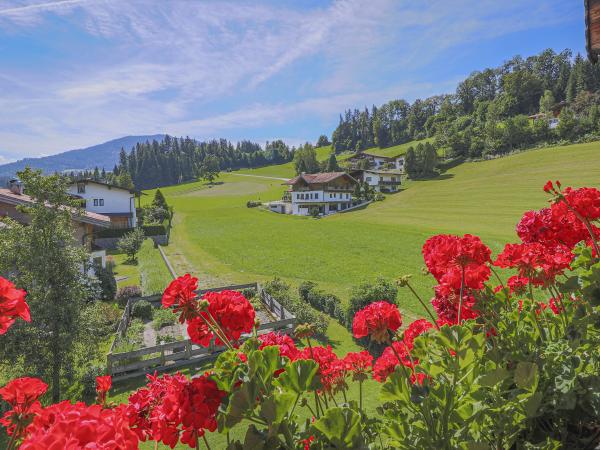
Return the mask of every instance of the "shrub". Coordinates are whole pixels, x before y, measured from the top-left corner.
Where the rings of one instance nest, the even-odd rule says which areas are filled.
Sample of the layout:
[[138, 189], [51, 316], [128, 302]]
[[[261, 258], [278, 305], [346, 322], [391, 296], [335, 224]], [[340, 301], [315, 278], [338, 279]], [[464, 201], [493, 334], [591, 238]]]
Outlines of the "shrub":
[[346, 316], [346, 326], [351, 329], [353, 318], [357, 311], [364, 308], [369, 304], [378, 301], [384, 300], [392, 303], [396, 303], [397, 292], [397, 288], [394, 283], [379, 276], [375, 282], [364, 282], [352, 289]]
[[132, 285], [128, 286], [125, 286], [118, 289], [115, 299], [120, 307], [125, 307], [125, 306], [130, 298], [141, 297], [142, 293], [141, 288], [136, 285]]
[[298, 291], [300, 299], [310, 304], [314, 308], [332, 317], [337, 320], [341, 319], [341, 323], [345, 324], [344, 312], [339, 298], [332, 294], [327, 294], [322, 291], [317, 289], [317, 285], [310, 281], [304, 281], [299, 286]]
[[148, 302], [144, 300], [141, 300], [134, 303], [132, 310], [132, 317], [137, 318], [144, 320], [151, 320], [153, 316], [153, 309], [152, 305]]
[[83, 320], [87, 323], [89, 328], [88, 332], [93, 336], [102, 337], [108, 336], [114, 333], [117, 329], [118, 323], [123, 313], [113, 304], [112, 304], [99, 301], [90, 303], [88, 307], [84, 311], [84, 316]]
[[246, 288], [241, 291], [241, 292], [244, 296], [246, 298], [249, 300], [255, 297], [256, 295], [256, 289], [254, 288]]
[[374, 199], [376, 201], [381, 201], [385, 200], [385, 195], [382, 193], [376, 193]]
[[112, 270], [108, 265], [104, 268], [99, 264], [94, 264], [94, 272], [96, 277], [99, 281], [100, 285], [100, 300], [114, 300], [117, 290], [117, 285], [114, 274]]
[[177, 321], [177, 316], [173, 313], [171, 309], [165, 308], [157, 308], [153, 313], [152, 327], [157, 331], [166, 326], [174, 325]]
[[271, 281], [266, 283], [264, 287], [265, 291], [278, 301], [283, 306], [295, 316], [299, 324], [304, 323], [313, 324], [317, 332], [322, 335], [326, 334], [329, 320], [325, 315], [315, 310], [299, 298], [292, 295], [292, 291], [290, 285], [278, 278], [276, 278]]
[[253, 208], [261, 206], [263, 204], [259, 201], [255, 201], [249, 200], [246, 205], [248, 209], [249, 208]]
[[96, 377], [100, 376], [105, 375], [106, 371], [105, 367], [97, 365], [91, 365], [86, 367], [81, 378], [82, 390], [82, 400], [89, 404], [93, 403], [96, 396]]
[[145, 238], [144, 233], [140, 228], [137, 228], [132, 231], [126, 234], [117, 242], [117, 246], [119, 250], [126, 254], [131, 260], [135, 260], [136, 256], [140, 249], [143, 243]]

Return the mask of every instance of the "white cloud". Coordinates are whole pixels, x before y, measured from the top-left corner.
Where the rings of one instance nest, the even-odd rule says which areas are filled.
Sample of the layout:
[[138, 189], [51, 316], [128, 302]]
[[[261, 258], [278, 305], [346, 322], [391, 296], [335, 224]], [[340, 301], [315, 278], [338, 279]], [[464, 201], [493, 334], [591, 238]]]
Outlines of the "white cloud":
[[[315, 115], [332, 124], [344, 108], [383, 102], [395, 97], [410, 97], [452, 91], [453, 85], [439, 81], [434, 84], [405, 76], [406, 68], [426, 70], [428, 62], [469, 41], [495, 38], [511, 32], [571, 19], [573, 8], [557, 0], [547, 2], [478, 0], [430, 0], [421, 3], [404, 0], [336, 0], [308, 10], [299, 3], [229, 1], [145, 0], [58, 0], [54, 1], [4, 0], [0, 9], [0, 29], [12, 35], [38, 29], [57, 15], [62, 25], [94, 37], [90, 56], [61, 48], [68, 55], [57, 63], [28, 70], [0, 59], [3, 69], [0, 79], [0, 142], [14, 153], [30, 155], [89, 145], [122, 135], [163, 132], [214, 136], [237, 129], [261, 129], [266, 136], [270, 124], [284, 124]], [[330, 132], [329, 128], [312, 133]]]

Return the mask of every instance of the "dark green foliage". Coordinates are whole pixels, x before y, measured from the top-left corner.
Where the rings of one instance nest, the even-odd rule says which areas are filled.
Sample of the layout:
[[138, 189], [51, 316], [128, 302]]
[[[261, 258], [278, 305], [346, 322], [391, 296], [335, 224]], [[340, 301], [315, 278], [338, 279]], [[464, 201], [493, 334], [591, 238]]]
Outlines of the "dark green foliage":
[[93, 404], [95, 400], [96, 396], [96, 377], [106, 375], [106, 368], [95, 364], [86, 367], [83, 373], [81, 381], [82, 386], [81, 399], [85, 402], [89, 404]]
[[[98, 232], [97, 235], [98, 238], [121, 238], [134, 230], [130, 228], [110, 228], [108, 229], [104, 229]], [[139, 228], [143, 231], [144, 236], [148, 237], [153, 236], [161, 236], [167, 234], [167, 229], [165, 225], [161, 224], [154, 224], [150, 225], [145, 225]]]
[[336, 157], [335, 152], [332, 152], [329, 157], [324, 171], [327, 172], [337, 172], [341, 170]]
[[[575, 141], [588, 134], [592, 136], [599, 134], [598, 114], [592, 110], [600, 106], [600, 101], [592, 96], [600, 89], [600, 66], [594, 65], [579, 55], [573, 59], [570, 49], [557, 53], [550, 49], [525, 59], [517, 56], [498, 67], [475, 72], [459, 84], [454, 94], [432, 97], [409, 104], [403, 100], [395, 100], [371, 109], [347, 111], [340, 118], [339, 124], [332, 136], [333, 148], [336, 152], [362, 150], [373, 146], [386, 147], [428, 137], [433, 138], [436, 149], [449, 158], [476, 158], [507, 153], [536, 145], [562, 140]], [[567, 115], [568, 123], [559, 130], [546, 130], [543, 125], [564, 106], [565, 99], [568, 103], [567, 108], [574, 110], [574, 119]], [[420, 158], [427, 161], [426, 167], [420, 167], [415, 154], [415, 164], [409, 163], [412, 172], [411, 179], [434, 176], [431, 158]], [[592, 101], [576, 111], [579, 96], [591, 94]], [[527, 120], [527, 116], [540, 111], [547, 113], [547, 117], [535, 122]]]
[[264, 290], [272, 296], [289, 311], [296, 316], [298, 324], [308, 323], [314, 325], [317, 333], [323, 336], [326, 334], [328, 323], [328, 318], [323, 314], [314, 310], [311, 306], [301, 300], [296, 296], [293, 295], [290, 285], [278, 278], [276, 278], [264, 285]]
[[241, 141], [235, 145], [224, 139], [200, 142], [190, 138], [176, 138], [166, 135], [162, 141], [139, 143], [128, 153], [122, 150], [119, 163], [112, 174], [107, 175], [110, 181], [123, 185], [133, 184], [138, 189], [148, 189], [191, 181], [200, 177], [212, 182], [220, 170], [224, 170], [263, 166], [288, 162], [292, 159], [293, 153], [283, 141], [275, 141], [267, 144], [264, 151], [258, 144], [248, 141]]
[[298, 292], [300, 299], [306, 302], [316, 309], [328, 315], [344, 324], [346, 316], [346, 311], [344, 310], [339, 298], [332, 294], [327, 294], [317, 288], [316, 284], [309, 281], [305, 281], [300, 284], [298, 288]]
[[253, 208], [258, 207], [262, 205], [262, 202], [258, 201], [249, 200], [246, 205], [248, 209], [249, 208]]
[[326, 135], [320, 135], [317, 142], [315, 146], [318, 148], [318, 147], [322, 147], [326, 146], [331, 145], [331, 143]]
[[135, 302], [132, 308], [132, 312], [131, 314], [133, 318], [138, 318], [144, 320], [152, 320], [153, 316], [153, 309], [152, 304], [144, 300], [140, 300]]
[[125, 286], [118, 289], [115, 299], [120, 307], [125, 307], [125, 306], [130, 298], [139, 297], [143, 294], [140, 287], [136, 285], [131, 286]]
[[160, 189], [157, 189], [154, 196], [152, 203], [152, 206], [156, 208], [160, 208], [165, 210], [169, 210], [169, 206], [165, 198]]
[[307, 173], [315, 173], [320, 171], [320, 167], [316, 157], [316, 152], [314, 148], [311, 144], [307, 143], [304, 146], [295, 151], [293, 160], [296, 174]]
[[101, 300], [114, 300], [117, 290], [117, 285], [114, 274], [112, 268], [108, 266], [105, 268], [98, 264], [94, 264], [94, 271], [95, 275], [100, 283], [100, 290]]
[[131, 259], [129, 260], [135, 260], [136, 256], [140, 249], [142, 245], [145, 238], [143, 229], [136, 228], [122, 236], [117, 243], [117, 247]]
[[157, 331], [164, 327], [174, 325], [177, 321], [177, 317], [170, 308], [156, 308], [152, 313], [152, 327]]
[[396, 285], [391, 281], [385, 279], [380, 277], [373, 282], [364, 282], [352, 289], [347, 312], [346, 327], [351, 328], [353, 318], [356, 312], [365, 307], [371, 303], [379, 301], [387, 301], [394, 304], [396, 303], [397, 289]]

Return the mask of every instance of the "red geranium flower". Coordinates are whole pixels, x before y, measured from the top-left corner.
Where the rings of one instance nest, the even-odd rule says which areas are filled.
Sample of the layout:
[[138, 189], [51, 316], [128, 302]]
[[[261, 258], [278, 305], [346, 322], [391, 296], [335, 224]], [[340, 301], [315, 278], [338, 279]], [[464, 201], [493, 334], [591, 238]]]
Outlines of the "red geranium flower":
[[402, 319], [397, 306], [384, 301], [372, 303], [355, 314], [352, 327], [354, 338], [360, 338], [365, 337], [370, 335], [375, 342], [389, 342], [390, 338], [389, 331], [394, 332], [402, 325]]
[[96, 377], [96, 390], [98, 397], [97, 399], [98, 403], [104, 405], [106, 399], [106, 395], [110, 389], [112, 385], [112, 378], [109, 374], [105, 376], [100, 376]]
[[298, 355], [297, 359], [310, 360], [315, 361], [319, 366], [319, 374], [325, 391], [330, 392], [346, 388], [345, 378], [347, 374], [347, 367], [343, 360], [339, 359], [330, 346], [325, 347], [319, 346], [313, 347], [305, 347]]
[[[397, 365], [401, 364], [412, 369], [413, 365], [409, 355], [409, 350], [403, 342], [396, 341], [392, 343], [393, 348], [388, 346], [376, 361], [373, 367], [373, 378], [378, 381], [383, 383], [389, 375], [393, 373]], [[396, 354], [396, 352], [400, 357], [400, 362]]]
[[162, 302], [163, 307], [168, 308], [174, 306], [174, 313], [180, 313], [180, 324], [197, 316], [197, 312], [196, 291], [198, 287], [198, 279], [187, 274], [172, 281], [163, 293]]
[[526, 277], [512, 276], [507, 280], [507, 284], [509, 288], [510, 292], [515, 294], [520, 295], [526, 292], [527, 287], [529, 283], [529, 279]]
[[11, 381], [2, 388], [0, 388], [0, 397], [10, 404], [12, 409], [6, 412], [0, 420], [0, 422], [7, 430], [8, 435], [17, 434], [16, 438], [21, 438], [25, 429], [33, 419], [34, 415], [41, 409], [41, 405], [38, 400], [47, 390], [48, 385], [39, 379], [28, 377], [23, 377]]
[[425, 319], [419, 319], [412, 322], [407, 328], [404, 332], [404, 336], [403, 340], [409, 350], [412, 350], [415, 338], [424, 333], [435, 326]]
[[503, 252], [499, 255], [494, 263], [497, 266], [505, 268], [514, 268], [518, 269], [520, 277], [528, 278], [533, 285], [540, 286], [545, 286], [554, 282], [554, 279], [568, 268], [574, 256], [571, 252], [568, 247], [559, 244], [552, 246], [548, 246], [538, 243], [526, 243], [522, 244], [507, 244]]
[[[460, 302], [460, 293], [450, 289], [445, 286], [436, 286], [435, 289], [436, 296], [430, 301], [438, 316], [438, 326], [449, 325], [456, 325], [458, 321], [458, 313]], [[460, 317], [461, 321], [466, 320], [474, 319], [479, 316], [479, 312], [476, 308], [476, 300], [471, 294], [463, 294], [463, 299]]]
[[129, 427], [125, 414], [125, 405], [112, 409], [105, 409], [98, 405], [88, 406], [81, 402], [72, 404], [68, 401], [64, 401], [41, 410], [27, 429], [27, 435], [20, 447], [21, 450], [93, 449], [114, 450], [133, 450], [138, 448], [138, 437]]
[[2, 277], [0, 277], [0, 335], [5, 334], [9, 328], [14, 323], [17, 318], [21, 318], [27, 322], [31, 322], [30, 311], [25, 299], [27, 293], [21, 289], [17, 289], [13, 283]]
[[259, 349], [261, 350], [268, 346], [278, 346], [279, 348], [280, 355], [287, 357], [292, 361], [297, 359], [299, 352], [293, 340], [289, 335], [278, 332], [268, 332], [270, 333], [263, 334], [258, 337], [261, 343]]
[[570, 187], [566, 187], [563, 192], [565, 202], [580, 215], [584, 218], [592, 221], [600, 219], [600, 191], [595, 188], [589, 188], [585, 187], [583, 188], [573, 189]]
[[192, 342], [207, 347], [214, 335], [217, 346], [224, 344], [219, 336], [215, 336], [206, 322], [209, 321], [211, 316], [219, 325], [229, 340], [237, 341], [243, 333], [249, 333], [252, 329], [254, 325], [255, 313], [254, 309], [250, 303], [240, 292], [227, 290], [219, 292], [208, 292], [202, 298], [208, 302], [208, 307], [207, 311], [201, 311], [198, 316], [188, 321], [188, 333]]
[[464, 285], [469, 288], [476, 289], [481, 289], [484, 282], [488, 280], [491, 272], [487, 263], [491, 262], [490, 258], [491, 252], [489, 248], [483, 244], [479, 237], [467, 234], [462, 237], [451, 235], [437, 235], [430, 238], [425, 242], [422, 251], [427, 268], [440, 284], [444, 284], [458, 291], [463, 281], [464, 272]]
[[346, 365], [346, 369], [352, 373], [352, 377], [354, 381], [362, 381], [368, 378], [368, 374], [372, 368], [373, 362], [373, 356], [368, 351], [364, 350], [360, 352], [350, 352], [342, 359]]

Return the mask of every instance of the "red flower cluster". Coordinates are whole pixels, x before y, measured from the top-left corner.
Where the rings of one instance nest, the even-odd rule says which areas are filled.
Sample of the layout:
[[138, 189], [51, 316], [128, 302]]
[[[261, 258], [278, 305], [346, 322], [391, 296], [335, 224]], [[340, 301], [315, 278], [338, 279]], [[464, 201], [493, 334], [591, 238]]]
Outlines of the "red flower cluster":
[[306, 347], [299, 353], [297, 359], [312, 360], [316, 362], [319, 366], [319, 373], [323, 387], [326, 392], [335, 392], [340, 389], [343, 389], [347, 387], [345, 379], [347, 372], [347, 367], [344, 361], [338, 358], [330, 346], [325, 347], [319, 346], [314, 347]]
[[464, 286], [473, 289], [481, 289], [491, 274], [489, 266], [491, 252], [489, 248], [483, 244], [479, 237], [467, 234], [462, 237], [451, 235], [439, 235], [429, 238], [425, 243], [422, 250], [426, 266], [431, 274], [435, 277], [439, 284], [447, 286], [455, 290], [460, 290], [464, 274]]
[[149, 376], [150, 382], [146, 387], [138, 390], [130, 396], [126, 414], [131, 428], [142, 441], [148, 439], [164, 443], [172, 448], [179, 442], [195, 447], [197, 438], [203, 436], [206, 430], [213, 431], [217, 428], [216, 415], [220, 404], [226, 393], [218, 389], [216, 383], [206, 376], [197, 377], [189, 380], [179, 373], [174, 376], [164, 375], [163, 377]]
[[528, 278], [531, 283], [536, 286], [546, 286], [554, 282], [556, 277], [564, 272], [569, 266], [574, 256], [571, 252], [568, 247], [558, 244], [554, 246], [546, 246], [535, 241], [534, 243], [512, 244], [507, 244], [503, 252], [499, 255], [494, 263], [497, 266], [505, 268], [518, 268], [519, 276], [523, 278]]
[[404, 332], [403, 340], [408, 349], [412, 350], [415, 338], [424, 333], [435, 326], [425, 319], [419, 319], [412, 322], [407, 328]]
[[565, 202], [580, 215], [584, 218], [591, 221], [600, 219], [600, 190], [593, 188], [586, 188], [572, 189], [571, 187], [567, 187], [563, 192]]
[[48, 450], [81, 449], [124, 450], [133, 450], [138, 448], [138, 437], [130, 428], [124, 413], [126, 407], [122, 405], [113, 409], [104, 409], [99, 405], [88, 406], [81, 402], [72, 404], [67, 400], [43, 409], [37, 414], [32, 423], [27, 429], [27, 435], [20, 447], [21, 450]]
[[112, 385], [112, 379], [110, 375], [100, 376], [96, 377], [96, 383], [97, 401], [99, 404], [104, 405], [106, 401], [106, 395], [110, 389]]
[[[387, 377], [394, 372], [396, 366], [400, 364], [412, 368], [413, 365], [409, 355], [409, 350], [404, 342], [400, 341], [394, 341], [391, 346], [386, 348], [381, 356], [378, 358], [373, 367], [373, 378], [378, 381], [384, 383]], [[400, 361], [398, 358], [399, 355]]]
[[355, 314], [352, 327], [354, 338], [360, 338], [370, 336], [376, 342], [390, 342], [390, 332], [394, 333], [402, 325], [402, 319], [397, 306], [384, 301], [372, 303]]
[[526, 277], [512, 276], [507, 280], [507, 284], [509, 288], [510, 293], [520, 295], [525, 293], [530, 280]]
[[226, 290], [219, 292], [208, 292], [202, 298], [208, 302], [207, 310], [199, 312], [197, 316], [188, 321], [187, 329], [191, 340], [195, 343], [204, 346], [208, 346], [213, 336], [216, 338], [216, 344], [220, 346], [223, 342], [218, 335], [216, 337], [207, 323], [211, 323], [211, 318], [216, 321], [229, 340], [237, 341], [243, 333], [249, 333], [252, 329], [254, 325], [255, 313], [254, 309], [250, 303], [240, 292]]
[[460, 301], [460, 293], [445, 288], [445, 286], [436, 286], [435, 289], [436, 296], [430, 301], [438, 316], [437, 326], [450, 325], [454, 325], [458, 323], [458, 316], [459, 306], [461, 306], [460, 313], [461, 323], [465, 320], [475, 319], [479, 316], [479, 312], [476, 308], [476, 299], [470, 294], [463, 294], [462, 307]]
[[163, 294], [162, 301], [163, 307], [168, 308], [174, 306], [174, 313], [180, 313], [180, 323], [183, 323], [187, 320], [194, 318], [197, 314], [197, 310], [196, 291], [198, 287], [198, 279], [187, 274], [179, 277], [169, 284]]
[[19, 317], [28, 322], [32, 321], [31, 320], [29, 308], [25, 300], [26, 294], [25, 290], [17, 289], [13, 283], [4, 278], [0, 277], [0, 335], [5, 334], [9, 328]]
[[259, 336], [259, 339], [261, 343], [259, 349], [261, 350], [268, 346], [278, 346], [281, 356], [287, 357], [292, 361], [298, 358], [299, 352], [292, 338], [286, 334], [281, 333], [270, 332]]
[[371, 370], [373, 363], [373, 356], [368, 351], [364, 350], [360, 352], [349, 352], [343, 359], [347, 371], [351, 373], [354, 381], [363, 381], [368, 378], [368, 375]]
[[8, 435], [16, 434], [17, 438], [21, 438], [25, 429], [33, 419], [34, 415], [41, 409], [41, 405], [38, 400], [47, 390], [47, 384], [37, 378], [23, 377], [11, 381], [0, 390], [0, 397], [10, 405], [12, 409], [6, 412], [0, 420], [0, 422], [7, 430]]

